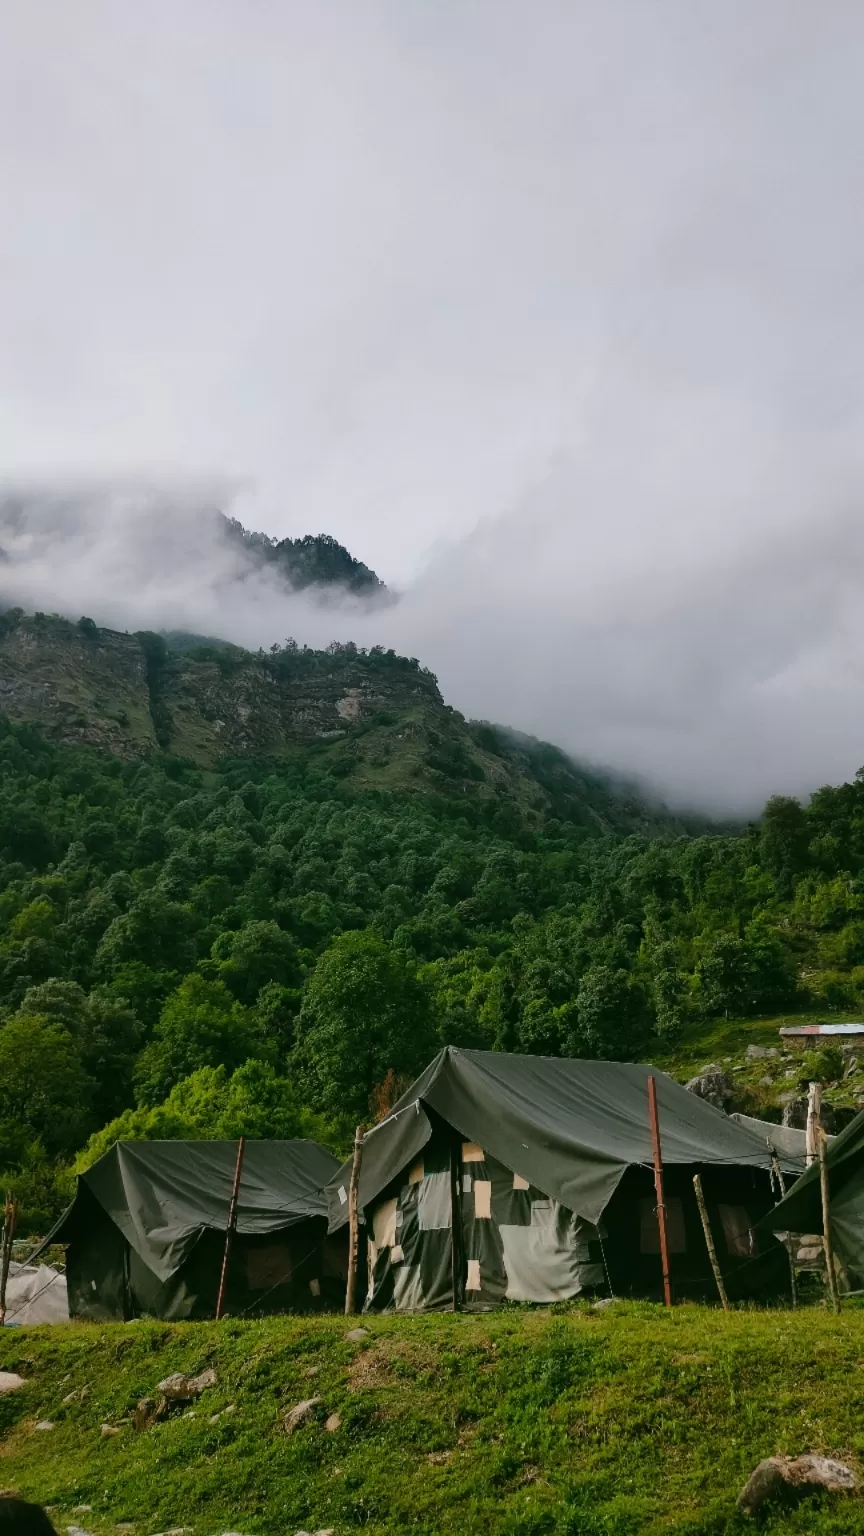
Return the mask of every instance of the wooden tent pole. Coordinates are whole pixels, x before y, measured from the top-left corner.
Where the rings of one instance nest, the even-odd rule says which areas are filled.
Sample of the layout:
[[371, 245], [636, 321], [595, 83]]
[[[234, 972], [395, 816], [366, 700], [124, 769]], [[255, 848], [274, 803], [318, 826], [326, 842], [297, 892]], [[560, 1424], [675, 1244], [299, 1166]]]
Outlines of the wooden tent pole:
[[[797, 1284], [791, 1234], [787, 1234], [787, 1240], [785, 1244], [789, 1261], [791, 1300], [793, 1309], [797, 1308]], [[785, 1198], [786, 1186], [780, 1163], [776, 1154], [772, 1154], [772, 1165], [781, 1193], [781, 1198]]]
[[806, 1130], [806, 1166], [810, 1166], [819, 1157], [819, 1133], [821, 1117], [821, 1084], [816, 1081], [809, 1084]]
[[17, 1214], [17, 1203], [12, 1197], [11, 1192], [7, 1191], [4, 1206], [4, 1223], [0, 1248], [0, 1327], [5, 1323], [7, 1282], [11, 1259], [12, 1247]]
[[830, 1197], [829, 1176], [827, 1162], [827, 1137], [820, 1127], [818, 1139], [823, 1228], [823, 1242], [827, 1271], [827, 1275], [833, 1310], [836, 1314], [840, 1312], [840, 1299], [834, 1260], [830, 1220]]
[[458, 1312], [461, 1307], [460, 1289], [461, 1255], [461, 1160], [460, 1155], [461, 1143], [453, 1138], [451, 1142], [450, 1173], [451, 1215], [451, 1287], [452, 1291], [451, 1308], [452, 1312]]
[[232, 1191], [229, 1207], [225, 1243], [216, 1310], [216, 1320], [220, 1320], [223, 1314], [229, 1261], [233, 1234], [236, 1226], [239, 1189], [245, 1150], [245, 1137], [241, 1136], [238, 1141], [238, 1146]]
[[669, 1265], [662, 1157], [656, 1091], [656, 1080], [652, 1074], [648, 1078], [648, 1094], [653, 1153], [656, 1198], [663, 1280], [664, 1302], [667, 1307], [672, 1307], [672, 1300]]
[[728, 1298], [718, 1260], [701, 1183], [701, 1178], [698, 1174], [693, 1177], [693, 1183], [710, 1261], [723, 1310], [729, 1310]]
[[350, 1316], [356, 1311], [356, 1292], [359, 1246], [359, 1208], [358, 1203], [359, 1183], [362, 1159], [364, 1128], [362, 1124], [356, 1126], [348, 1198], [349, 1248], [345, 1306], [345, 1315]]

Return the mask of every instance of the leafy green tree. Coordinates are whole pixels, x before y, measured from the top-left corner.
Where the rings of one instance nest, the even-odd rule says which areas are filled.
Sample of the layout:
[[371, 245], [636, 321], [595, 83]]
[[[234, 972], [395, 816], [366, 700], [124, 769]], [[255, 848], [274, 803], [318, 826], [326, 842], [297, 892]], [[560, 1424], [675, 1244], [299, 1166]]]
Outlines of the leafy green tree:
[[165, 1003], [152, 1039], [140, 1055], [135, 1074], [138, 1101], [141, 1105], [153, 1106], [165, 1099], [175, 1084], [203, 1066], [224, 1066], [231, 1072], [251, 1058], [267, 1059], [273, 1054], [253, 1011], [246, 1009], [235, 1000], [223, 982], [208, 980], [196, 973], [187, 976]]
[[350, 1111], [360, 1118], [368, 1112], [371, 1092], [391, 1071], [398, 1076], [417, 1074], [435, 1052], [436, 1040], [427, 991], [399, 952], [374, 932], [362, 931], [340, 935], [321, 956], [308, 982], [297, 1024], [297, 1040], [291, 1063], [315, 1107], [330, 1113]]
[[273, 921], [251, 921], [235, 932], [223, 932], [213, 943], [211, 954], [218, 967], [218, 974], [238, 1000], [247, 1005], [253, 1004], [264, 986], [272, 982], [291, 987], [300, 979], [296, 945], [292, 937]]
[[75, 1164], [78, 1172], [91, 1165], [118, 1140], [235, 1139], [242, 1135], [258, 1139], [286, 1139], [309, 1138], [331, 1146], [340, 1154], [347, 1148], [351, 1133], [346, 1123], [317, 1116], [302, 1105], [291, 1081], [278, 1075], [269, 1064], [251, 1058], [231, 1074], [224, 1065], [203, 1067], [175, 1084], [163, 1103], [127, 1110], [91, 1137]]
[[93, 1084], [92, 1109], [94, 1117], [99, 1121], [109, 1118], [132, 1101], [133, 1066], [143, 1037], [141, 1025], [129, 1007], [120, 999], [105, 989], [97, 989], [88, 996], [77, 983], [55, 978], [27, 990], [18, 1011], [24, 1016], [37, 1016], [66, 1030], [74, 1041], [82, 1066]]
[[616, 1060], [628, 1060], [646, 1034], [644, 1001], [637, 986], [626, 971], [601, 964], [589, 966], [582, 978], [576, 1000], [577, 1028], [569, 1040], [570, 1054]]
[[50, 1155], [72, 1152], [93, 1127], [92, 1102], [94, 1085], [84, 1068], [70, 1031], [37, 1015], [18, 1014], [0, 1028], [0, 1166], [17, 1162], [31, 1143], [39, 1141]]
[[809, 848], [809, 831], [806, 813], [798, 800], [791, 797], [775, 796], [768, 800], [763, 813], [760, 831], [760, 850], [762, 863], [776, 881], [778, 890], [785, 898], [792, 894], [796, 878], [807, 868]]

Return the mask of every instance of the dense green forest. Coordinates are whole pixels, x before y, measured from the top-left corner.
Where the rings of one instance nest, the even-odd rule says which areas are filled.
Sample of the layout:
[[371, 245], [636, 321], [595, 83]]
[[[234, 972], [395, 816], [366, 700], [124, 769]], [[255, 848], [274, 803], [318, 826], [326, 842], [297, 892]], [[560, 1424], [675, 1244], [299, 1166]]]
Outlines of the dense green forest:
[[164, 754], [133, 762], [48, 742], [31, 727], [1, 723], [0, 742], [0, 1181], [18, 1191], [25, 1224], [42, 1231], [63, 1200], [75, 1157], [91, 1158], [118, 1136], [315, 1135], [341, 1150], [356, 1119], [375, 1117], [442, 1043], [536, 1053], [627, 1058], [666, 1048], [696, 1016], [754, 1016], [774, 1009], [853, 1007], [864, 999], [864, 780], [818, 791], [806, 808], [790, 798], [770, 800], [760, 822], [735, 835], [685, 835], [672, 820], [655, 835], [592, 834], [565, 814], [530, 822], [464, 798], [356, 789], [312, 751], [282, 763], [226, 762], [213, 771]]

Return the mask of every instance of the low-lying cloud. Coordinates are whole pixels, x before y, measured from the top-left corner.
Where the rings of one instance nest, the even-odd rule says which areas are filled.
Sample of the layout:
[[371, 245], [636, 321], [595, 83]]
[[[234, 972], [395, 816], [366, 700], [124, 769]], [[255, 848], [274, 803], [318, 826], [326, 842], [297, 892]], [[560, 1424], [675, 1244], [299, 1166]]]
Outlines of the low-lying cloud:
[[[284, 639], [392, 644], [431, 665], [453, 705], [552, 738], [575, 753], [649, 776], [669, 796], [717, 808], [754, 809], [767, 794], [850, 776], [864, 760], [862, 672], [864, 329], [864, 7], [841, 0], [616, 0], [462, 0], [455, 7], [422, 0], [154, 1], [139, 7], [103, 0], [7, 7], [0, 61], [0, 476], [29, 485], [29, 526], [0, 533], [9, 555], [0, 582], [9, 601], [128, 627], [187, 627], [255, 646]], [[240, 567], [208, 516], [215, 506], [277, 537], [327, 530], [403, 594], [397, 606], [376, 612], [286, 596], [267, 575]]]

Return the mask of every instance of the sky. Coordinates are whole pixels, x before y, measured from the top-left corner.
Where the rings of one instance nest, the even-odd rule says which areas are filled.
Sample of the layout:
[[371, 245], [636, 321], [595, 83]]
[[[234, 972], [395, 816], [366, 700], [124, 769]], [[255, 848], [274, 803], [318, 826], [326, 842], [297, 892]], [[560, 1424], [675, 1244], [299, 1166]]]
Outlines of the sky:
[[[0, 60], [0, 481], [41, 497], [43, 534], [15, 546], [14, 596], [106, 622], [200, 625], [248, 644], [350, 637], [415, 653], [438, 674], [446, 698], [468, 714], [505, 721], [591, 759], [646, 776], [674, 801], [751, 810], [771, 791], [802, 793], [864, 764], [862, 619], [864, 448], [864, 9], [840, 0], [723, 0], [440, 0], [148, 0], [35, 0], [3, 11]], [[403, 594], [383, 615], [340, 614], [252, 587], [226, 605], [222, 553], [200, 537], [199, 508], [217, 505], [274, 536], [329, 531]], [[44, 535], [63, 501], [64, 537]]]

